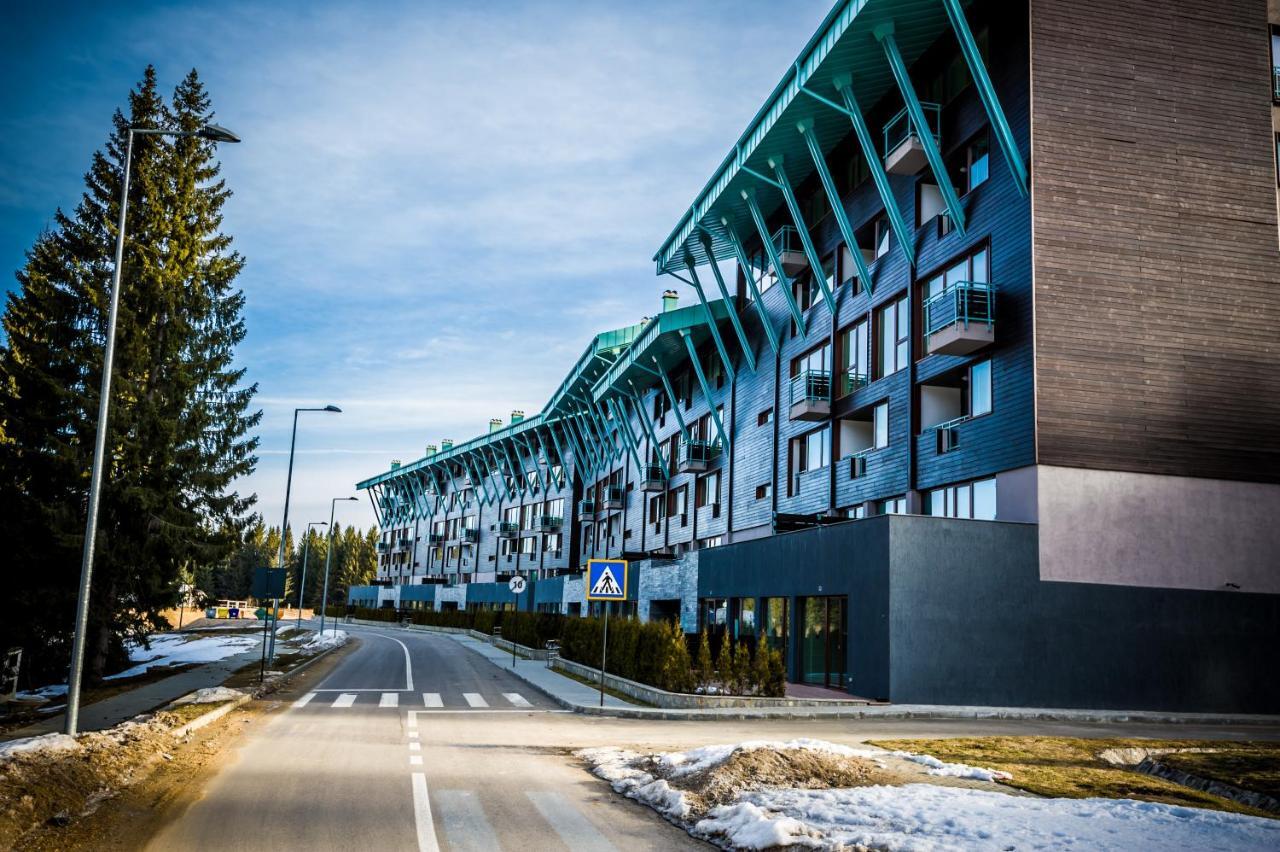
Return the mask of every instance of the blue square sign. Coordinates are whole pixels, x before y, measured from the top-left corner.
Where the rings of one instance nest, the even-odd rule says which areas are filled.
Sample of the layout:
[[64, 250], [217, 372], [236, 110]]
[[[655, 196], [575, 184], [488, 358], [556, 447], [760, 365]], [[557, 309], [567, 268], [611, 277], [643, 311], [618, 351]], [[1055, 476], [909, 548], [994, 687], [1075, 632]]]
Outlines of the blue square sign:
[[586, 584], [586, 600], [603, 601], [627, 601], [627, 576], [628, 562], [624, 560], [589, 560], [587, 565]]

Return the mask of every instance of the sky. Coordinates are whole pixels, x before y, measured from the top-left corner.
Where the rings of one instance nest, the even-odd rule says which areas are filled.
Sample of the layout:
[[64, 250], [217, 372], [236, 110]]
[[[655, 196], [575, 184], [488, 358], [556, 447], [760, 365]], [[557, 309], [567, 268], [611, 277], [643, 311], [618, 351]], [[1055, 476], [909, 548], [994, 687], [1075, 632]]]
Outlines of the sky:
[[656, 313], [663, 290], [674, 285], [688, 301], [690, 288], [655, 275], [652, 257], [831, 7], [826, 0], [640, 3], [493, 2], [47, 2], [10, 7], [0, 39], [0, 257], [6, 291], [32, 242], [60, 207], [72, 211], [83, 189], [83, 175], [148, 62], [155, 65], [165, 94], [194, 66], [206, 84], [218, 121], [245, 140], [220, 150], [224, 177], [234, 194], [225, 208], [224, 228], [248, 262], [237, 283], [245, 292], [248, 335], [237, 352], [263, 413], [258, 470], [234, 487], [258, 495], [257, 511], [274, 526], [281, 521], [293, 408], [337, 404], [342, 414], [303, 413], [299, 419], [289, 524], [328, 520], [331, 497], [359, 496], [359, 503], [338, 504], [339, 523], [373, 524], [370, 501], [353, 485], [447, 437], [462, 441], [486, 431], [489, 419], [539, 411], [595, 333]]

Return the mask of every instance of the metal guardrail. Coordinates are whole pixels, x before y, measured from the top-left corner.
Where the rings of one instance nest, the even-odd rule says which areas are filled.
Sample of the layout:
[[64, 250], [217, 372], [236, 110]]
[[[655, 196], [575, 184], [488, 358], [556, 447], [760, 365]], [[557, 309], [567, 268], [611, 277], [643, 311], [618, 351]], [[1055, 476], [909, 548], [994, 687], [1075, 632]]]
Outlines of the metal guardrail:
[[970, 323], [981, 323], [989, 327], [993, 325], [995, 313], [994, 298], [995, 286], [988, 283], [961, 281], [950, 286], [924, 302], [923, 314], [926, 350], [928, 345], [928, 337], [949, 326], [960, 323], [967, 328]]
[[865, 373], [857, 373], [845, 370], [839, 373], [837, 386], [840, 390], [840, 395], [843, 396], [850, 394], [857, 390], [867, 386], [869, 383], [869, 375]]
[[806, 402], [831, 402], [831, 372], [824, 370], [803, 370], [790, 380], [790, 405], [794, 406], [799, 403]]
[[721, 446], [719, 441], [682, 441], [680, 461], [708, 462], [720, 453]]
[[778, 253], [793, 252], [803, 252], [803, 247], [799, 239], [799, 234], [795, 227], [788, 225], [777, 229], [771, 237], [771, 241]]
[[[911, 122], [908, 111], [905, 107], [887, 122], [883, 130], [884, 144], [883, 155], [887, 157], [891, 152], [917, 134]], [[920, 104], [931, 133], [936, 143], [940, 139], [940, 116], [941, 108], [939, 104], [928, 102], [921, 102]]]

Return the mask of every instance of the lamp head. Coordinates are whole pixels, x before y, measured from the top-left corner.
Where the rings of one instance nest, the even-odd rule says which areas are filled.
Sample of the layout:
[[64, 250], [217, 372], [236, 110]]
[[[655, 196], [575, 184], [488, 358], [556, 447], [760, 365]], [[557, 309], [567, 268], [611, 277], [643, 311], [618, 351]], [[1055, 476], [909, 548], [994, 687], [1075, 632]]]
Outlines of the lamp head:
[[242, 141], [237, 135], [224, 127], [214, 124], [208, 124], [198, 130], [195, 134], [202, 138], [221, 143], [238, 143]]
[[323, 411], [338, 413], [341, 413], [342, 409], [335, 405], [329, 404], [324, 407]]

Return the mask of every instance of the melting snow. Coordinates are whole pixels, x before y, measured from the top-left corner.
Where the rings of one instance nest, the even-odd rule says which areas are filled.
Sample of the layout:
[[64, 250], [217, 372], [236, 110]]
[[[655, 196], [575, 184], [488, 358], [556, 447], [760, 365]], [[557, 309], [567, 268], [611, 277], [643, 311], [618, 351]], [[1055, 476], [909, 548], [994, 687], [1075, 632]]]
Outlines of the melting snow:
[[131, 661], [139, 664], [116, 674], [106, 676], [107, 680], [132, 677], [144, 673], [152, 666], [166, 666], [180, 664], [213, 662], [228, 658], [257, 647], [260, 637], [245, 635], [219, 636], [203, 636], [192, 639], [189, 634], [161, 633], [151, 636], [149, 650], [138, 643], [129, 643], [128, 648]]
[[7, 760], [18, 754], [25, 753], [52, 752], [70, 750], [80, 748], [74, 737], [60, 733], [47, 734], [0, 743], [0, 762]]
[[323, 634], [312, 634], [301, 646], [301, 650], [315, 653], [344, 645], [349, 637], [346, 631], [334, 629], [326, 629]]

